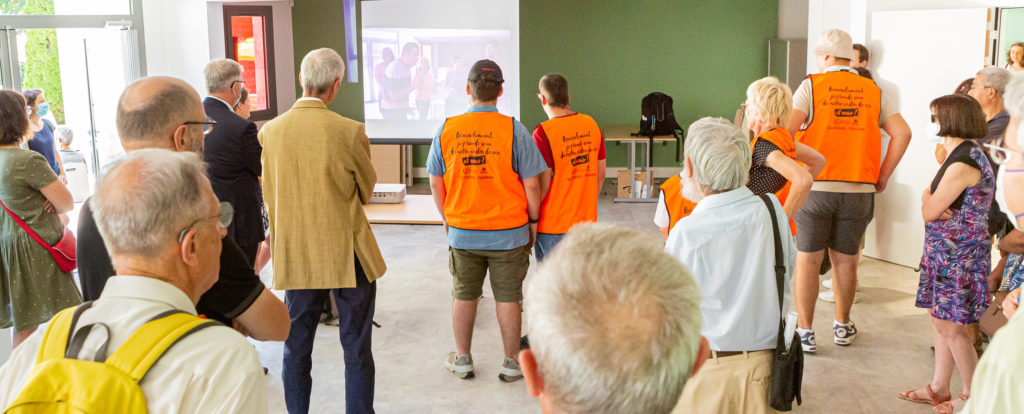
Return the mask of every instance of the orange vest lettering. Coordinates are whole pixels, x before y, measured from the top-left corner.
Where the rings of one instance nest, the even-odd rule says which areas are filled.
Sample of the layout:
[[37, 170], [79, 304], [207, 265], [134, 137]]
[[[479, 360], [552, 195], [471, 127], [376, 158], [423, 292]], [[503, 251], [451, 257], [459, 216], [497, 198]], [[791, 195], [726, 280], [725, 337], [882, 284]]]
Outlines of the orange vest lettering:
[[682, 196], [681, 192], [682, 186], [682, 179], [677, 173], [665, 181], [659, 188], [662, 192], [669, 218], [669, 232], [673, 228], [680, 219], [691, 214], [697, 204]]
[[601, 131], [595, 121], [587, 115], [576, 114], [551, 119], [541, 124], [549, 143], [554, 162], [552, 180], [547, 195], [541, 205], [538, 232], [548, 234], [564, 234], [574, 225], [581, 222], [596, 222], [599, 184], [597, 180], [599, 150], [603, 139]]
[[447, 119], [440, 134], [440, 146], [445, 165], [444, 181], [446, 190], [444, 207], [446, 222], [452, 227], [470, 230], [503, 230], [521, 227], [529, 222], [526, 193], [522, 183], [512, 164], [514, 136], [513, 118], [494, 112], [470, 112]]
[[873, 81], [846, 71], [838, 71], [809, 75], [812, 87], [813, 111], [807, 127], [796, 134], [796, 140], [818, 151], [828, 160], [825, 166], [815, 180], [820, 181], [837, 181], [875, 184], [878, 180], [881, 164], [881, 137], [879, 125], [881, 106], [881, 90]]

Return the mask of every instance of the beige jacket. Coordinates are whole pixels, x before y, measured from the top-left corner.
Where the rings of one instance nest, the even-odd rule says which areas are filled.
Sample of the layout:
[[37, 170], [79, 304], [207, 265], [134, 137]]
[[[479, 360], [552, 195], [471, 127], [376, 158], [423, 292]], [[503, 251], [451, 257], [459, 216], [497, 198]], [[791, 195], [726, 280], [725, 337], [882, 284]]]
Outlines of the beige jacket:
[[356, 286], [354, 252], [357, 256], [370, 282], [385, 274], [386, 267], [363, 209], [371, 196], [377, 178], [370, 160], [369, 143], [363, 124], [338, 115], [316, 100], [300, 100], [288, 111], [265, 124], [258, 135], [263, 148], [263, 190], [270, 221], [270, 242], [274, 270], [273, 288], [280, 290], [344, 288]]

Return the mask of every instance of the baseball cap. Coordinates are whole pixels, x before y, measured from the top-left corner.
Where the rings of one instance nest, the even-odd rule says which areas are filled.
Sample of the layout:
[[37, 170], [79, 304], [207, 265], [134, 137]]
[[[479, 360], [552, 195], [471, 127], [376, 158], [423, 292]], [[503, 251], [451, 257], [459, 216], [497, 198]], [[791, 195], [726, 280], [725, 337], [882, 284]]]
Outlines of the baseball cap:
[[819, 38], [813, 49], [814, 53], [820, 55], [830, 55], [837, 58], [852, 59], [853, 55], [852, 38], [847, 32], [837, 29], [828, 29]]
[[503, 76], [500, 68], [494, 61], [487, 59], [483, 59], [475, 62], [469, 71], [468, 76], [468, 80], [477, 80], [480, 75], [487, 74], [491, 77], [500, 82], [503, 82]]

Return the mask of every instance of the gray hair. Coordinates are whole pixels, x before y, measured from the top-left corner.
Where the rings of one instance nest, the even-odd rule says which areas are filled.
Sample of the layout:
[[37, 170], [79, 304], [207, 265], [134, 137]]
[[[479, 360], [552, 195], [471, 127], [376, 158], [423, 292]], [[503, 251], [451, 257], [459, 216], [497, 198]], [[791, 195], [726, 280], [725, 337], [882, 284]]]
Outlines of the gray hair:
[[1011, 116], [1019, 118], [1024, 117], [1024, 73], [1016, 73], [1011, 75], [1011, 78], [1006, 87], [1006, 92], [1004, 96], [1004, 102], [1005, 108]]
[[54, 134], [59, 140], [61, 144], [70, 146], [72, 144], [74, 136], [72, 129], [66, 126], [60, 126], [55, 129]]
[[705, 194], [721, 193], [735, 189], [746, 184], [751, 163], [751, 152], [748, 139], [736, 126], [722, 118], [705, 117], [691, 124], [684, 146], [684, 154], [691, 161], [694, 180], [701, 186], [701, 191]]
[[335, 80], [342, 78], [345, 70], [345, 63], [341, 56], [335, 51], [329, 48], [321, 48], [308, 52], [301, 61], [300, 70], [302, 87], [305, 92], [311, 94], [323, 94], [329, 91]]
[[90, 198], [89, 205], [94, 214], [98, 229], [111, 256], [156, 256], [167, 246], [177, 242], [178, 233], [190, 223], [206, 214], [207, 202], [199, 185], [201, 177], [206, 177], [206, 166], [196, 154], [187, 152], [176, 152], [160, 149], [142, 149], [131, 152], [112, 166], [103, 178], [95, 195]]
[[994, 88], [998, 95], [1003, 96], [1005, 93], [1006, 86], [1010, 79], [1010, 72], [1004, 68], [994, 67], [987, 67], [977, 72], [977, 75], [982, 75], [984, 85], [981, 86]]
[[[199, 97], [195, 91], [176, 84], [170, 83], [164, 86], [162, 90], [152, 96], [146, 97], [133, 96], [136, 84], [145, 81], [150, 78], [143, 78], [130, 85], [122, 94], [118, 103], [116, 118], [117, 131], [122, 143], [137, 141], [152, 141], [164, 139], [178, 126], [187, 121], [193, 116]], [[126, 102], [129, 98], [134, 102]]]
[[217, 93], [230, 89], [234, 82], [240, 80], [243, 69], [242, 65], [235, 61], [230, 59], [219, 59], [210, 62], [204, 69], [204, 77], [206, 86], [208, 93]]
[[576, 225], [540, 267], [528, 288], [525, 301], [525, 315], [531, 346], [553, 404], [562, 412], [593, 413], [667, 413], [675, 406], [699, 352], [701, 323], [699, 291], [688, 269], [667, 253], [655, 238], [605, 223]]

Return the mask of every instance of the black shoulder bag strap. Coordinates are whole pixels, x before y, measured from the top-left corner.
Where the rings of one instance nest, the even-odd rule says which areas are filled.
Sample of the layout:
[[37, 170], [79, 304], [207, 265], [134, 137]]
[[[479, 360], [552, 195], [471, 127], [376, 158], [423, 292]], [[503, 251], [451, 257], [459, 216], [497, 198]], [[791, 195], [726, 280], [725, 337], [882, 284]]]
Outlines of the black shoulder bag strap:
[[781, 411], [791, 411], [794, 398], [798, 405], [803, 402], [801, 396], [803, 363], [802, 346], [795, 337], [789, 350], [785, 348], [785, 317], [783, 305], [784, 299], [784, 280], [786, 268], [783, 256], [783, 249], [777, 215], [771, 199], [766, 195], [760, 195], [762, 200], [768, 209], [772, 221], [775, 259], [774, 270], [775, 274], [780, 314], [776, 349], [774, 353], [771, 382], [768, 395], [771, 408]]

